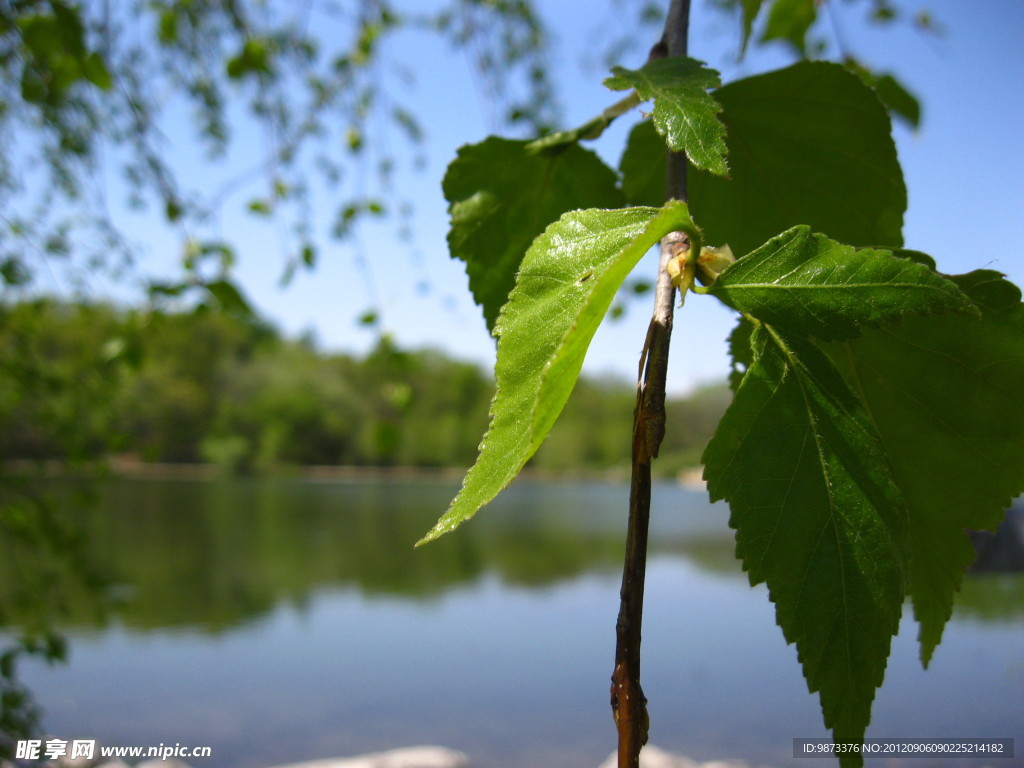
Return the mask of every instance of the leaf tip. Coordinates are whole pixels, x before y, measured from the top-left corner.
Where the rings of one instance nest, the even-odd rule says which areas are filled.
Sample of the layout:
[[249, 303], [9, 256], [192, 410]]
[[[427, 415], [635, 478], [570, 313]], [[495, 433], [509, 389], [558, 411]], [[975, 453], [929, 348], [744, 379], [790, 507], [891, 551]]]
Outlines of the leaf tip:
[[461, 521], [451, 521], [450, 516], [451, 508], [447, 511], [430, 530], [414, 544], [414, 550], [422, 546], [438, 539], [442, 536], [454, 530], [459, 525]]
[[414, 549], [416, 549], [435, 540], [445, 533], [445, 531], [438, 531], [436, 527], [434, 528], [421, 538], [414, 544]]

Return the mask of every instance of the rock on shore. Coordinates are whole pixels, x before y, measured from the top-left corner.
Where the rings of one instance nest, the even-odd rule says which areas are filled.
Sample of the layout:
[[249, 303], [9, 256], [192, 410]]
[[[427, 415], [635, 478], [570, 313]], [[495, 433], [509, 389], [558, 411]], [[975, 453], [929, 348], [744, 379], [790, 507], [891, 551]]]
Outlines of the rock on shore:
[[[640, 755], [640, 768], [750, 768], [746, 762], [732, 760], [718, 760], [706, 762], [700, 762], [681, 755], [670, 753], [655, 746], [650, 745], [643, 748]], [[613, 752], [598, 768], [617, 768], [617, 754]]]
[[[367, 754], [354, 757], [321, 759], [278, 766], [274, 768], [471, 768], [467, 756], [462, 752], [438, 746], [417, 746]], [[641, 751], [640, 768], [751, 768], [747, 763], [735, 760], [699, 762], [678, 754], [673, 754], [654, 746], [647, 746]], [[115, 758], [102, 761], [60, 760], [46, 765], [56, 768], [131, 768], [127, 763]], [[176, 759], [161, 760], [149, 759], [137, 764], [134, 768], [191, 768], [185, 763]], [[614, 752], [598, 768], [615, 768], [618, 763]], [[0, 768], [15, 768], [10, 764], [0, 761]]]
[[317, 760], [286, 765], [276, 768], [470, 768], [466, 754], [453, 750], [435, 746], [419, 746], [367, 754], [358, 757]]

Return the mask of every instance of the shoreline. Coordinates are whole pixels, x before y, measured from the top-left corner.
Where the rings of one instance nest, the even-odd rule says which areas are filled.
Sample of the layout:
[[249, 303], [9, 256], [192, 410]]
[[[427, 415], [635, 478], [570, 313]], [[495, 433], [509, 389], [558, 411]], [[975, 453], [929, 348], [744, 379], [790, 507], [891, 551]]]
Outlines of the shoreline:
[[[7, 460], [3, 464], [4, 473], [25, 477], [85, 477], [105, 479], [200, 480], [244, 479], [287, 479], [321, 481], [424, 480], [460, 483], [468, 468], [444, 467], [342, 465], [289, 465], [256, 471], [232, 474], [215, 464], [192, 462], [187, 463], [147, 462], [132, 456], [115, 456], [75, 466], [58, 460], [37, 461], [22, 459]], [[555, 482], [581, 481], [614, 483], [629, 482], [629, 467], [602, 470], [579, 470], [558, 472], [529, 468], [522, 470], [519, 475], [522, 479]], [[675, 482], [684, 487], [703, 490], [702, 467], [686, 468], [673, 476], [655, 478], [660, 481]]]

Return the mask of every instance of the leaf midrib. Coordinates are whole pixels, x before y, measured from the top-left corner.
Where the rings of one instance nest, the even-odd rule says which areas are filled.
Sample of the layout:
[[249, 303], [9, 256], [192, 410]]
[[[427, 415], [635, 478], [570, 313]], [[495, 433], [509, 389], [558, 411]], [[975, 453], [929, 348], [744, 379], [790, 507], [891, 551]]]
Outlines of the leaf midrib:
[[[835, 540], [843, 608], [838, 619], [833, 620], [833, 628], [840, 620], [844, 625], [844, 631], [842, 635], [845, 653], [847, 687], [853, 687], [856, 672], [853, 668], [853, 650], [851, 646], [852, 636], [849, 625], [850, 607], [847, 586], [847, 566], [836, 517], [838, 506], [834, 496], [833, 485], [825, 457], [822, 439], [812, 403], [807, 390], [807, 383], [801, 374], [802, 368], [789, 347], [772, 326], [765, 324], [765, 328], [784, 357], [788, 368], [792, 373], [799, 388], [807, 416], [809, 430], [813, 436], [829, 509], [825, 527], [831, 527]], [[799, 603], [802, 599], [802, 593], [809, 580], [808, 574], [812, 558], [808, 558], [807, 570], [801, 580]], [[823, 527], [822, 536], [826, 532]]]

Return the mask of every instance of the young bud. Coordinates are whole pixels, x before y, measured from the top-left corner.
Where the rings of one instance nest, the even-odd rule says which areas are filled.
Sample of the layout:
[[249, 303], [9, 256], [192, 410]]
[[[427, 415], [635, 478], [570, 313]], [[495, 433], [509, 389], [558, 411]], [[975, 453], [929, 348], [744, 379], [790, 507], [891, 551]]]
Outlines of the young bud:
[[731, 264], [735, 262], [735, 258], [728, 244], [718, 247], [706, 246], [702, 248], [697, 261], [696, 275], [702, 284], [706, 286], [713, 284], [721, 272]]

